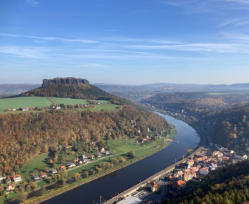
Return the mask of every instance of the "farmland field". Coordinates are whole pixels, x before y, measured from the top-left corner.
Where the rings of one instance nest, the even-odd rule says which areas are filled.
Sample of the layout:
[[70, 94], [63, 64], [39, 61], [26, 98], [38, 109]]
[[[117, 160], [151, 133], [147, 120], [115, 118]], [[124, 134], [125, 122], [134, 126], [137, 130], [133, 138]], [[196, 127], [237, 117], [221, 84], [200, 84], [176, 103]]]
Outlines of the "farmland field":
[[0, 99], [0, 111], [3, 111], [9, 108], [17, 108], [15, 109], [26, 107], [37, 107], [41, 108], [43, 107], [47, 107], [53, 104], [46, 98], [44, 97], [16, 97], [14, 98], [10, 98]]
[[88, 104], [87, 100], [81, 99], [64, 98], [58, 98], [52, 97], [54, 98], [49, 98], [52, 102], [58, 105], [60, 104], [69, 105], [84, 104]]
[[[13, 98], [6, 98], [0, 99], [0, 111], [4, 111], [8, 109], [8, 108], [15, 109], [27, 107], [27, 108], [36, 107], [41, 108], [48, 107], [51, 105], [58, 105], [62, 104], [66, 105], [87, 104], [88, 104], [88, 101], [84, 99], [61, 98], [51, 97], [15, 97]], [[97, 100], [91, 100], [92, 102], [99, 103], [101, 103], [95, 107], [89, 109], [92, 109], [89, 111], [99, 111], [103, 109], [106, 110], [115, 110], [117, 106], [113, 104], [109, 104], [109, 102], [104, 100], [100, 100], [96, 101]]]

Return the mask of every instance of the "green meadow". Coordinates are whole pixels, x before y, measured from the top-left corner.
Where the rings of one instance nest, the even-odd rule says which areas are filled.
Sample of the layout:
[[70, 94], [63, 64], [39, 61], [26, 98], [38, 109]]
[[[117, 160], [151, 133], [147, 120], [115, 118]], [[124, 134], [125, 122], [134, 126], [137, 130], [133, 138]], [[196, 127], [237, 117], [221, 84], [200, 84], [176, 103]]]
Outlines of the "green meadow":
[[31, 107], [37, 107], [41, 108], [43, 107], [47, 107], [51, 105], [52, 105], [51, 101], [44, 97], [17, 97], [13, 98], [8, 98], [0, 99], [0, 111], [4, 111], [8, 109], [9, 108], [17, 108], [15, 109], [26, 107], [30, 108]]
[[[0, 111], [5, 111], [9, 108], [13, 109], [17, 109], [26, 107], [29, 108], [34, 107], [43, 108], [48, 107], [52, 105], [58, 105], [62, 104], [67, 105], [85, 104], [89, 104], [88, 100], [82, 99], [65, 98], [47, 97], [39, 97], [33, 96], [35, 97], [22, 97], [4, 98], [0, 99]], [[93, 107], [89, 108], [90, 111], [96, 111], [107, 110], [111, 111], [115, 110], [117, 106], [113, 104], [111, 104], [107, 101], [103, 100], [92, 100], [94, 103], [101, 103]]]

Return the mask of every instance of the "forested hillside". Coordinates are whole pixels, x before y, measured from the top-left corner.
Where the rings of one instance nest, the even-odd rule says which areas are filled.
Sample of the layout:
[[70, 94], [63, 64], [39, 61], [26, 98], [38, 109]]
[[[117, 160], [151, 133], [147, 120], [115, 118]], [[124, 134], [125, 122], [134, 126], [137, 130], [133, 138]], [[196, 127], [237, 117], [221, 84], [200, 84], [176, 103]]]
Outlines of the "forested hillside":
[[240, 152], [245, 152], [249, 153], [249, 113], [248, 94], [242, 94], [238, 93], [234, 94], [229, 94], [225, 93], [221, 94], [207, 93], [174, 93], [170, 94], [160, 94], [143, 101], [145, 103], [160, 109], [173, 113], [177, 113], [177, 116], [185, 120], [197, 129], [205, 142], [220, 144]]
[[213, 128], [213, 131], [212, 136], [214, 143], [217, 143], [226, 146], [230, 149], [234, 149], [238, 151], [245, 151], [249, 154], [249, 104], [246, 105], [233, 107], [228, 109], [223, 110], [217, 113], [215, 113], [207, 117], [207, 121], [211, 122], [210, 127], [212, 124]]
[[138, 109], [130, 105], [120, 106], [120, 110], [116, 112], [88, 112], [84, 111], [80, 112], [64, 111], [55, 111], [35, 112], [15, 114], [1, 114], [0, 117], [0, 173], [5, 174], [10, 174], [19, 169], [23, 164], [42, 152], [47, 152], [51, 147], [60, 145], [65, 147], [79, 141], [81, 142], [85, 142], [85, 150], [89, 151], [93, 142], [99, 143], [101, 146], [103, 138], [108, 132], [109, 139], [124, 137], [124, 136], [141, 138], [146, 136], [148, 128], [156, 133], [160, 133], [164, 128], [169, 126], [164, 119], [155, 114]]

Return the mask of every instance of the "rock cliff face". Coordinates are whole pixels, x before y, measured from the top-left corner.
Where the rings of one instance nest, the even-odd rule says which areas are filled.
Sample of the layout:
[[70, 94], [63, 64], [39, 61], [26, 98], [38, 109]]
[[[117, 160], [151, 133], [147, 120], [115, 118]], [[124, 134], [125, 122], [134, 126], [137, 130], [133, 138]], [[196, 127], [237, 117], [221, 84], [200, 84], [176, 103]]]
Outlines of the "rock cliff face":
[[48, 87], [52, 85], [82, 85], [80, 84], [90, 85], [89, 81], [85, 79], [76, 78], [70, 77], [66, 77], [68, 78], [60, 78], [48, 79], [44, 79], [43, 81], [42, 88]]

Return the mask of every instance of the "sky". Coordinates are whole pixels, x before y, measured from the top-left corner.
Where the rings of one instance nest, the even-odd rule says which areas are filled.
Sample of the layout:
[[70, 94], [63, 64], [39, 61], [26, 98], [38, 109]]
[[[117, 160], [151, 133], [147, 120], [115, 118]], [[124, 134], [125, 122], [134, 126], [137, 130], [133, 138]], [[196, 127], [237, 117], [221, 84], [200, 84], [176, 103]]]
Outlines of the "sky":
[[94, 83], [123, 84], [138, 84], [159, 83], [163, 82], [176, 83], [217, 84], [245, 83], [249, 81], [249, 0], [101, 0], [0, 0], [0, 83], [41, 83], [43, 78], [66, 77], [76, 77], [85, 78]]

